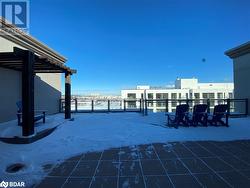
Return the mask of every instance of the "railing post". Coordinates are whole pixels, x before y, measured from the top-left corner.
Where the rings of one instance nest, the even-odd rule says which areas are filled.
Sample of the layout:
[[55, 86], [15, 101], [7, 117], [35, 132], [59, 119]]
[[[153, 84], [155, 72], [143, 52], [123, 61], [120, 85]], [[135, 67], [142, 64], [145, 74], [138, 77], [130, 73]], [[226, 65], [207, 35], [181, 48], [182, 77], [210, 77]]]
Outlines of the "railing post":
[[165, 104], [165, 111], [168, 112], [168, 99], [166, 99]]
[[208, 107], [207, 112], [210, 113], [210, 101], [211, 100], [207, 99], [207, 103]]
[[77, 98], [75, 98], [75, 112], [78, 112], [78, 105]]
[[142, 99], [140, 99], [140, 114], [142, 111]]
[[145, 113], [146, 117], [148, 114], [147, 101], [147, 99], [145, 99]]
[[124, 112], [126, 112], [126, 100], [124, 100]]
[[245, 103], [246, 107], [245, 105], [246, 112], [246, 115], [248, 115], [248, 98], [245, 99]]
[[110, 112], [110, 100], [108, 100], [108, 112]]
[[227, 101], [227, 112], [229, 116], [230, 114], [230, 99], [229, 98], [225, 101]]
[[91, 111], [94, 112], [94, 100], [92, 100], [91, 103]]

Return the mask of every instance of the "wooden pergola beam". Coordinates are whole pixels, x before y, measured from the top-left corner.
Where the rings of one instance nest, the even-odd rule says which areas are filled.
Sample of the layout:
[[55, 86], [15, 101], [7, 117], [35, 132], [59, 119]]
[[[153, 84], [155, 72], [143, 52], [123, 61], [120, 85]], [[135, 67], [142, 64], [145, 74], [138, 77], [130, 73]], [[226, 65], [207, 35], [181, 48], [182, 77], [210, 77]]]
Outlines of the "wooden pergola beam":
[[23, 64], [22, 75], [22, 128], [23, 136], [29, 136], [34, 134], [34, 58], [35, 56], [33, 52], [27, 51], [23, 51], [23, 59], [25, 63]]
[[65, 72], [65, 119], [70, 119], [71, 117], [71, 74], [67, 72], [66, 74]]

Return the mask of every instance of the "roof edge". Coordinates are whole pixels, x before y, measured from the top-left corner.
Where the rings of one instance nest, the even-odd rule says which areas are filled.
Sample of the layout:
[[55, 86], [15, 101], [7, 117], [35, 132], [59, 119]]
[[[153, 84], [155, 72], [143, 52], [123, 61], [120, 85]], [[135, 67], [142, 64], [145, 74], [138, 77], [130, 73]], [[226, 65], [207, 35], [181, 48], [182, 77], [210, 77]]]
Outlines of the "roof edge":
[[[52, 58], [57, 61], [61, 63], [65, 63], [67, 60], [66, 58], [55, 51], [43, 43], [31, 36], [25, 33], [14, 25], [5, 20], [4, 18], [0, 17], [0, 35], [4, 38], [18, 44], [19, 45], [23, 47], [31, 50], [40, 55]], [[10, 31], [14, 30], [18, 34], [14, 34], [14, 33]], [[6, 28], [7, 29], [2, 29], [2, 28]]]
[[243, 55], [250, 53], [250, 41], [247, 42], [236, 47], [226, 51], [225, 54], [226, 55], [230, 57], [231, 58], [236, 58]]

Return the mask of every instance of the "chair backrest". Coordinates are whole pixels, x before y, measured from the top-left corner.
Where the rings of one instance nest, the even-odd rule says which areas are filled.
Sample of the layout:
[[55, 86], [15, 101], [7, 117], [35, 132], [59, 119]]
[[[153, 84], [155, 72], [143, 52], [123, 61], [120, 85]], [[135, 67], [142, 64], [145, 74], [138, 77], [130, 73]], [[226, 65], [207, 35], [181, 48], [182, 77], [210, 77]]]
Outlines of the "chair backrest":
[[183, 119], [185, 115], [185, 112], [186, 114], [189, 110], [189, 105], [187, 104], [180, 104], [182, 105], [178, 105], [176, 108], [176, 117], [179, 119]]
[[22, 111], [22, 101], [19, 101], [17, 102], [16, 103], [18, 109], [18, 112], [21, 113]]
[[193, 109], [193, 114], [198, 113], [203, 113], [207, 111], [208, 107], [208, 105], [206, 104], [198, 104], [194, 106]]
[[213, 112], [214, 116], [215, 117], [218, 119], [221, 119], [228, 110], [228, 105], [224, 104], [219, 104], [221, 105], [216, 105], [214, 108], [214, 114]]

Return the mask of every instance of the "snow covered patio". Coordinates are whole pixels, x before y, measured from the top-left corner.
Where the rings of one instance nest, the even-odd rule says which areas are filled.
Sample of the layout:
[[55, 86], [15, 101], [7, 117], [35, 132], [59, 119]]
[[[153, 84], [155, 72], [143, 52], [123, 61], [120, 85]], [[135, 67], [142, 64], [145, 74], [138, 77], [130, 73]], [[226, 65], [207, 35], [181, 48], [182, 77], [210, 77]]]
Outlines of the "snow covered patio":
[[[108, 187], [125, 187], [133, 186], [131, 182], [138, 183], [135, 187], [153, 187], [161, 182], [160, 179], [164, 179], [165, 185], [179, 187], [179, 183], [184, 183], [199, 186], [203, 185], [211, 180], [220, 182], [218, 187], [230, 187], [241, 182], [242, 186], [249, 185], [250, 161], [250, 141], [246, 141], [250, 139], [250, 118], [236, 118], [228, 120], [230, 127], [188, 127], [190, 128], [181, 127], [177, 129], [165, 127], [166, 121], [164, 113], [149, 114], [149, 116], [143, 116], [138, 113], [113, 113], [111, 114], [77, 114], [73, 115], [74, 121], [65, 121], [63, 114], [48, 116], [46, 125], [38, 124], [36, 128], [40, 130], [50, 127], [60, 125], [52, 134], [34, 143], [26, 145], [14, 145], [0, 142], [1, 155], [0, 180], [9, 181], [23, 181], [28, 185], [38, 185], [44, 177], [48, 177], [37, 187], [48, 187], [48, 183], [57, 183], [54, 187], [68, 186], [68, 182], [77, 184], [79, 181], [87, 185], [81, 187], [100, 187], [100, 184], [108, 182]], [[15, 136], [21, 130], [16, 121], [0, 124], [0, 136]], [[5, 172], [7, 166], [16, 163], [23, 163], [27, 167], [15, 174], [10, 174]], [[128, 168], [128, 171], [135, 169], [139, 169], [139, 171], [130, 175], [121, 170]], [[173, 167], [177, 171], [173, 173], [169, 173]], [[179, 168], [187, 170], [182, 171], [178, 171]], [[235, 140], [246, 140], [244, 141], [233, 141]], [[198, 141], [196, 142], [186, 142], [188, 141]], [[112, 182], [117, 182], [113, 186]], [[78, 170], [80, 175], [76, 174]], [[122, 165], [126, 165], [123, 169]], [[201, 175], [201, 179], [197, 177]]]

